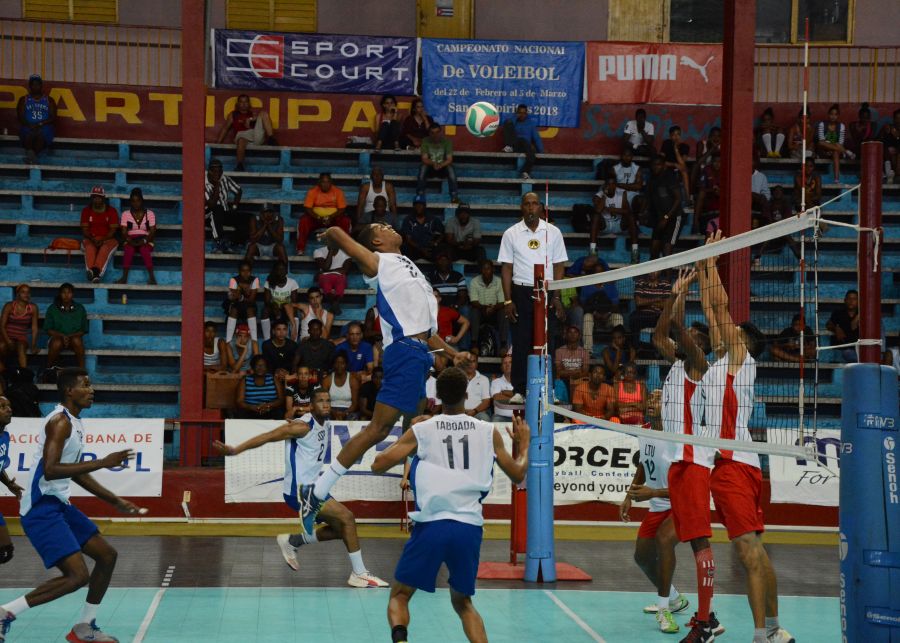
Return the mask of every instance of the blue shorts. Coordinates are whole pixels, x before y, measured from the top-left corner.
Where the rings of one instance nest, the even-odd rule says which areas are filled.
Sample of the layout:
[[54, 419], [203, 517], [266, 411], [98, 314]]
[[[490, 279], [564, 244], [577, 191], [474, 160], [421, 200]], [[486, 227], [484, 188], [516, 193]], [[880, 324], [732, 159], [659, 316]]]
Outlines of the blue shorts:
[[390, 406], [406, 413], [413, 413], [417, 411], [419, 404], [425, 397], [425, 383], [433, 363], [433, 356], [429, 352], [428, 345], [422, 341], [409, 338], [403, 338], [390, 344], [384, 351], [382, 363], [384, 374], [382, 386], [377, 395], [376, 402]]
[[434, 592], [436, 578], [442, 564], [446, 564], [449, 572], [449, 584], [456, 591], [467, 596], [474, 596], [483, 530], [479, 527], [453, 520], [438, 520], [427, 522], [415, 523], [411, 536], [404, 548], [394, 574], [395, 579], [401, 583], [428, 592]]
[[20, 130], [20, 140], [23, 142], [36, 131], [39, 132], [46, 146], [52, 145], [55, 133], [53, 125], [45, 125], [38, 127], [23, 125]]
[[48, 569], [52, 568], [65, 558], [74, 553], [79, 552], [87, 541], [99, 532], [95, 524], [77, 508], [70, 504], [66, 504], [54, 496], [43, 496], [21, 519], [21, 525], [26, 535]]

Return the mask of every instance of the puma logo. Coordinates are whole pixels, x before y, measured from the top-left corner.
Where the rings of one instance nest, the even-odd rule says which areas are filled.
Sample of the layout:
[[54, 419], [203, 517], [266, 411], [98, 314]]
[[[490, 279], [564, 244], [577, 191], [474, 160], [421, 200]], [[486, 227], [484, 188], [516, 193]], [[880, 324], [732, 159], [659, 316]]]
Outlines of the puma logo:
[[706, 83], [709, 83], [709, 78], [707, 72], [707, 67], [715, 58], [715, 56], [710, 56], [704, 65], [700, 65], [691, 58], [687, 56], [681, 56], [680, 60], [680, 64], [694, 69], [699, 72]]

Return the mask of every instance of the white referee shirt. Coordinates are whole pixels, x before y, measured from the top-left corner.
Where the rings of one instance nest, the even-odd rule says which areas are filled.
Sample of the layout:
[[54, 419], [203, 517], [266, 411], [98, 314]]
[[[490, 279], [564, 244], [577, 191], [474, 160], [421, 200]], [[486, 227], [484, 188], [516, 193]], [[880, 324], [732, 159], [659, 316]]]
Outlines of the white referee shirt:
[[545, 268], [545, 277], [553, 279], [552, 264], [562, 263], [568, 260], [562, 234], [556, 226], [541, 219], [533, 232], [522, 220], [505, 231], [502, 238], [498, 258], [498, 262], [513, 264], [513, 283], [517, 285], [534, 286], [534, 264], [543, 264]]

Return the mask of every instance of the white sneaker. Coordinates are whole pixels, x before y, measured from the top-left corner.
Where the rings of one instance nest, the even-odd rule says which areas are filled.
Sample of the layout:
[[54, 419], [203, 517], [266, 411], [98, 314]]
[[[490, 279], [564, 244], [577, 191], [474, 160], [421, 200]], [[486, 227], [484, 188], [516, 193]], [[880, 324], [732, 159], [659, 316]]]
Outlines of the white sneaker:
[[[675, 599], [669, 601], [669, 611], [673, 614], [675, 614], [683, 611], [689, 607], [689, 601], [683, 594], [679, 594]], [[654, 603], [643, 608], [643, 612], [647, 614], [658, 614], [658, 605]]]
[[510, 153], [514, 151], [512, 146], [506, 145], [503, 149], [502, 151], [505, 153]]
[[767, 643], [795, 643], [795, 638], [788, 632], [783, 628], [779, 627], [775, 633], [767, 635]]
[[669, 610], [664, 609], [656, 614], [656, 619], [659, 631], [665, 633], [677, 633], [680, 629], [674, 618]]
[[389, 584], [376, 576], [367, 571], [361, 574], [351, 573], [347, 584], [355, 588], [381, 588], [388, 587]]
[[524, 180], [531, 180], [532, 178], [529, 173], [525, 172], [522, 172], [521, 174], [521, 178]]
[[518, 405], [520, 404], [524, 404], [524, 397], [520, 394], [516, 393], [508, 400], [508, 404]]
[[295, 571], [299, 571], [299, 563], [296, 554], [296, 548], [289, 543], [290, 534], [280, 534], [276, 536], [276, 541], [283, 557], [288, 566]]
[[855, 153], [849, 150], [845, 150], [845, 156], [850, 159], [855, 159], [856, 157]]

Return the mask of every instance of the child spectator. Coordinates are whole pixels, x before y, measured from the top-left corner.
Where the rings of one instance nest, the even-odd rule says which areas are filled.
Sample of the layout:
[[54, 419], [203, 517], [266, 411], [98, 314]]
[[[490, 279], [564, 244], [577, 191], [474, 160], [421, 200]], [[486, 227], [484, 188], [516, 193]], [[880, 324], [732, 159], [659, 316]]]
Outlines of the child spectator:
[[130, 194], [130, 207], [121, 214], [121, 227], [124, 233], [123, 271], [121, 278], [115, 282], [121, 284], [127, 283], [129, 272], [135, 253], [140, 253], [148, 273], [147, 283], [153, 285], [157, 284], [154, 274], [152, 256], [156, 231], [156, 219], [154, 211], [145, 209], [143, 194], [141, 188], [133, 188]]
[[846, 126], [839, 120], [840, 116], [839, 106], [833, 103], [828, 111], [827, 120], [819, 122], [816, 129], [816, 150], [821, 157], [830, 157], [832, 161], [834, 183], [840, 183], [840, 158], [845, 157], [851, 159], [855, 158], [855, 154], [846, 147]]
[[402, 124], [400, 144], [406, 149], [418, 149], [421, 145], [423, 140], [428, 136], [429, 130], [434, 121], [426, 112], [424, 101], [420, 98], [415, 98], [412, 103], [410, 114], [404, 120]]
[[767, 107], [762, 113], [757, 131], [757, 148], [761, 156], [764, 153], [767, 158], [781, 158], [781, 153], [785, 140], [785, 136], [781, 129], [774, 123], [774, 113], [772, 107]]
[[259, 354], [258, 342], [250, 337], [250, 330], [247, 324], [243, 323], [237, 325], [234, 337], [226, 344], [229, 350], [226, 352], [228, 369], [233, 373], [241, 373], [248, 372], [251, 367], [251, 359], [255, 356]]
[[261, 109], [255, 114], [252, 110], [250, 96], [241, 93], [236, 102], [236, 107], [227, 118], [222, 127], [217, 138], [217, 143], [223, 143], [229, 134], [233, 132], [236, 146], [236, 160], [235, 171], [244, 172], [244, 161], [247, 147], [251, 145], [276, 144], [274, 137], [274, 130], [268, 113]]
[[311, 381], [315, 383], [321, 382], [325, 372], [330, 368], [335, 350], [334, 343], [322, 337], [324, 326], [319, 319], [313, 318], [308, 323], [309, 336], [299, 342], [294, 366], [304, 366], [309, 368]]
[[[392, 219], [396, 222], [397, 212], [398, 211], [394, 186], [384, 179], [384, 172], [380, 166], [373, 166], [370, 173], [370, 180], [362, 182], [357, 199], [356, 225], [362, 225], [375, 222], [373, 215], [376, 209], [375, 201], [379, 196], [385, 200], [385, 204], [390, 210]], [[380, 217], [384, 217], [383, 210]]]
[[27, 368], [27, 353], [30, 349], [31, 354], [37, 354], [38, 322], [39, 311], [37, 306], [30, 301], [30, 287], [26, 284], [21, 284], [15, 287], [15, 297], [12, 301], [5, 304], [0, 315], [0, 359], [13, 355], [19, 368]]
[[632, 213], [626, 191], [618, 187], [616, 177], [608, 177], [603, 186], [593, 197], [594, 211], [591, 218], [590, 249], [592, 254], [596, 252], [596, 238], [601, 231], [608, 235], [628, 234], [631, 250], [631, 263], [639, 263], [638, 227], [636, 219]]
[[624, 149], [629, 150], [635, 155], [652, 157], [655, 153], [655, 130], [654, 125], [646, 120], [646, 111], [642, 108], [638, 108], [635, 113], [635, 119], [627, 122], [624, 129]]
[[53, 98], [44, 94], [42, 77], [37, 74], [32, 74], [28, 80], [28, 93], [20, 98], [17, 104], [17, 116], [21, 127], [19, 134], [23, 146], [26, 151], [26, 164], [33, 164], [37, 162], [38, 156], [43, 150], [52, 144], [55, 132], [54, 127], [57, 115], [57, 105]]
[[83, 336], [87, 334], [89, 329], [86, 308], [81, 304], [74, 301], [74, 286], [69, 283], [62, 283], [59, 288], [57, 296], [47, 309], [43, 329], [49, 336], [47, 360], [47, 369], [55, 369], [61, 351], [68, 350], [74, 353], [78, 368], [85, 368]]
[[331, 373], [324, 378], [321, 388], [330, 393], [331, 403], [331, 420], [343, 420], [354, 419], [358, 406], [358, 397], [359, 381], [348, 370], [347, 354], [337, 352], [334, 357]]
[[358, 396], [358, 416], [360, 420], [371, 420], [373, 413], [378, 392], [380, 391], [383, 381], [383, 368], [379, 366], [373, 369], [371, 380], [362, 384], [359, 389]]
[[636, 364], [629, 362], [621, 370], [615, 388], [615, 413], [622, 423], [641, 426], [645, 421], [645, 414], [647, 407], [647, 395], [646, 384], [638, 378], [638, 370]]
[[813, 126], [809, 117], [809, 112], [806, 113], [806, 123], [805, 132], [803, 126], [804, 114], [802, 109], [798, 114], [794, 123], [790, 128], [788, 134], [788, 147], [791, 158], [799, 160], [803, 158], [803, 145], [805, 140], [806, 157], [813, 157], [815, 137]]
[[[319, 287], [313, 286], [307, 290], [308, 304], [294, 303], [287, 305], [289, 321], [292, 329], [291, 333], [293, 340], [303, 340], [310, 334], [309, 327], [312, 320], [318, 320], [323, 326], [322, 337], [330, 338], [334, 315], [323, 307], [323, 293]], [[300, 317], [300, 324], [296, 322], [297, 312]]]
[[331, 248], [327, 246], [323, 246], [314, 251], [313, 255], [318, 272], [316, 278], [333, 315], [338, 315], [342, 313], [341, 303], [347, 284], [347, 276], [352, 264], [350, 257], [340, 248]]
[[242, 188], [228, 176], [224, 174], [222, 162], [216, 158], [212, 158], [209, 162], [205, 180], [205, 218], [209, 222], [214, 243], [214, 251], [220, 253], [226, 253], [231, 252], [230, 244], [225, 237], [224, 226], [229, 225], [233, 227], [231, 243], [241, 248], [246, 241], [248, 234], [248, 219], [245, 213], [238, 210], [242, 196]]
[[470, 205], [461, 202], [457, 207], [453, 216], [447, 222], [445, 228], [445, 241], [451, 252], [453, 261], [466, 260], [477, 263], [483, 260], [486, 256], [485, 251], [481, 244], [482, 235], [481, 230], [481, 224], [478, 219], [471, 216]]
[[273, 266], [263, 285], [263, 294], [264, 298], [261, 325], [264, 339], [269, 339], [272, 324], [278, 321], [284, 321], [290, 326], [292, 325], [290, 304], [295, 303], [299, 297], [299, 286], [295, 280], [287, 276], [287, 263], [280, 261], [276, 261]]
[[[374, 367], [374, 354], [372, 345], [364, 341], [362, 324], [354, 321], [347, 325], [347, 334], [346, 341], [336, 345], [335, 351], [336, 355], [345, 355], [347, 367], [350, 372], [368, 380]], [[332, 396], [332, 405], [335, 400]]]
[[396, 97], [390, 94], [385, 94], [381, 100], [381, 112], [375, 117], [374, 128], [376, 135], [375, 152], [381, 151], [384, 148], [396, 150], [400, 150], [400, 144], [401, 120], [399, 116]]
[[349, 234], [351, 227], [350, 219], [346, 215], [346, 200], [343, 191], [333, 184], [331, 173], [322, 171], [319, 175], [318, 184], [308, 191], [304, 201], [304, 212], [298, 223], [297, 253], [301, 255], [305, 253], [308, 238], [311, 232], [317, 229], [333, 226], [340, 227]]
[[867, 102], [863, 102], [858, 111], [858, 120], [850, 124], [850, 134], [848, 146], [857, 156], [860, 152], [862, 143], [869, 141], [877, 140], [875, 124], [872, 122], [871, 111]]
[[521, 179], [530, 180], [535, 160], [536, 153], [544, 153], [544, 147], [538, 131], [536, 121], [529, 118], [527, 104], [518, 104], [514, 117], [507, 119], [503, 126], [503, 136], [504, 146], [503, 151], [509, 153], [513, 152], [524, 153], [526, 158], [521, 175]]
[[283, 382], [293, 367], [293, 362], [297, 349], [297, 343], [288, 338], [288, 326], [286, 321], [278, 321], [274, 324], [272, 338], [264, 341], [261, 348], [261, 353], [265, 358], [270, 371]]
[[311, 401], [315, 388], [311, 383], [311, 373], [309, 368], [305, 365], [297, 366], [294, 381], [285, 387], [285, 401], [286, 407], [285, 420], [291, 421], [309, 412], [311, 407]]
[[119, 218], [115, 209], [108, 205], [104, 188], [100, 186], [93, 186], [90, 195], [90, 204], [82, 209], [80, 221], [83, 237], [83, 247], [85, 255], [85, 265], [88, 279], [94, 283], [99, 283], [108, 266], [110, 260], [118, 245], [116, 237], [119, 226]]
[[[470, 324], [467, 318], [460, 314], [456, 309], [443, 304], [440, 292], [435, 288], [433, 292], [438, 304], [437, 324], [439, 336], [443, 338], [446, 343], [454, 347], [458, 345], [462, 340], [469, 328]], [[454, 332], [454, 328], [458, 328], [458, 331]]]
[[261, 355], [255, 355], [250, 362], [251, 372], [241, 379], [238, 390], [237, 401], [238, 412], [236, 416], [247, 419], [279, 419], [283, 417], [284, 399], [284, 392], [282, 382], [271, 374], [265, 357]]
[[217, 327], [215, 322], [207, 321], [204, 325], [204, 349], [203, 356], [205, 372], [222, 372], [228, 370], [228, 348], [224, 340], [217, 336]]
[[222, 305], [223, 309], [227, 315], [226, 342], [230, 342], [234, 334], [239, 320], [246, 321], [252, 341], [257, 342], [256, 301], [260, 286], [258, 278], [253, 275], [251, 262], [244, 260], [240, 262], [238, 274], [229, 279], [228, 293]]
[[443, 134], [443, 130], [438, 123], [432, 122], [429, 128], [429, 136], [421, 142], [421, 163], [419, 171], [416, 190], [418, 195], [424, 195], [426, 190], [426, 179], [430, 177], [446, 178], [447, 180], [452, 203], [458, 203], [457, 179], [453, 165], [453, 152], [452, 143]]
[[636, 351], [632, 343], [627, 337], [624, 326], [618, 326], [613, 329], [610, 345], [602, 349], [600, 357], [607, 372], [612, 379], [616, 379], [619, 375], [621, 370], [626, 363], [633, 362], [636, 358]]
[[816, 346], [814, 333], [808, 325], [801, 325], [801, 314], [795, 314], [792, 319], [791, 325], [783, 330], [774, 341], [771, 348], [772, 357], [776, 360], [797, 363], [801, 362], [800, 337], [802, 328], [804, 339], [802, 361], [816, 361]]
[[249, 219], [249, 244], [244, 258], [252, 261], [256, 256], [267, 257], [272, 257], [287, 264], [288, 260], [284, 244], [284, 221], [281, 215], [275, 211], [275, 208], [268, 204], [264, 204], [261, 208], [260, 213]]
[[615, 410], [615, 393], [613, 387], [606, 382], [607, 377], [604, 365], [596, 364], [591, 366], [588, 379], [583, 380], [576, 385], [573, 397], [573, 411], [590, 416], [608, 420], [613, 414]]

